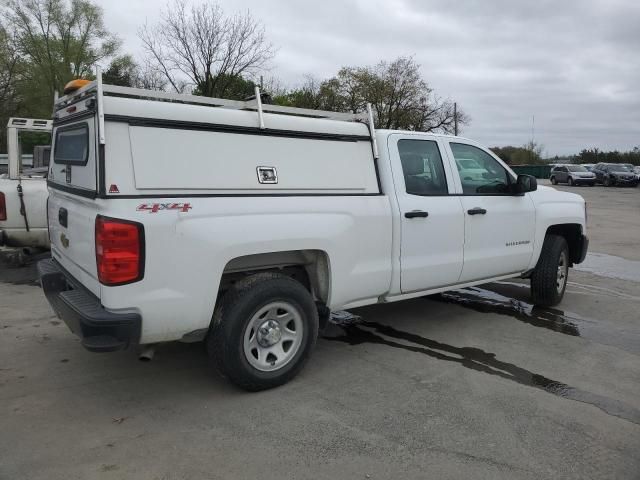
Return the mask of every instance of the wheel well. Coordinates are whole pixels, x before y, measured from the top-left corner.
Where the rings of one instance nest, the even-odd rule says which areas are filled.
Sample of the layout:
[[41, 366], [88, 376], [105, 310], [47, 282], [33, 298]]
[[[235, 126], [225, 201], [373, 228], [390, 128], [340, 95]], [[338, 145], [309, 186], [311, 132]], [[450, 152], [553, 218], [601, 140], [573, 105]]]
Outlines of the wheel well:
[[224, 269], [219, 289], [219, 295], [225, 292], [229, 287], [242, 278], [260, 272], [271, 271], [286, 275], [300, 282], [312, 295], [316, 301], [324, 305], [328, 304], [330, 279], [329, 272], [329, 260], [326, 252], [319, 250], [290, 250], [292, 251], [271, 252], [248, 255], [235, 258], [228, 262]]
[[571, 264], [579, 261], [582, 230], [581, 224], [561, 224], [559, 225], [553, 225], [548, 228], [546, 233], [547, 235], [552, 234], [558, 235], [564, 237], [568, 245]]

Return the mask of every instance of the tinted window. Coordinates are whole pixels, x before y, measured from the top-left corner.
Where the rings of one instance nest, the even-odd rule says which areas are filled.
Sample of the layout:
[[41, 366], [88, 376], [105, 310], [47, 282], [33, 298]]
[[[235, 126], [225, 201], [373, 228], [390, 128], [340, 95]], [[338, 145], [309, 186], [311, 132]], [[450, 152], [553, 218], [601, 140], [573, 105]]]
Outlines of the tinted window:
[[441, 156], [436, 142], [425, 140], [411, 140], [406, 139], [398, 141], [398, 146], [405, 182], [406, 192], [415, 195], [444, 195], [448, 194], [446, 179]]
[[[490, 155], [479, 148], [470, 145], [457, 143], [450, 143], [451, 148], [460, 174], [464, 194], [471, 195], [496, 194], [509, 194], [511, 179], [506, 169], [495, 159]], [[461, 166], [461, 162], [467, 159], [473, 159], [478, 166], [478, 168], [471, 170], [466, 169]]]
[[55, 163], [62, 164], [83, 165], [87, 164], [89, 145], [88, 125], [84, 124], [67, 127], [58, 128], [56, 134], [54, 156]]
[[576, 166], [571, 166], [567, 167], [569, 171], [574, 172], [587, 172], [588, 170], [584, 167], [580, 165], [574, 165]]
[[608, 171], [613, 172], [624, 172], [628, 173], [629, 171], [629, 169], [622, 165], [609, 165], [608, 167]]

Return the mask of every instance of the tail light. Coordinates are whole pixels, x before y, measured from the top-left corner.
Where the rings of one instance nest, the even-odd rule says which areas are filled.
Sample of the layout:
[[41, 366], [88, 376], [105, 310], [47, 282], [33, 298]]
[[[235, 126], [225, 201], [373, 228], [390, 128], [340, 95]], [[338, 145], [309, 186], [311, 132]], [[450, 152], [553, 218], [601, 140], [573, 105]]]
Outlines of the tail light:
[[110, 286], [121, 285], [138, 281], [142, 279], [144, 274], [144, 229], [141, 223], [100, 216], [97, 216], [95, 226], [95, 243], [98, 280], [104, 285]]
[[7, 220], [7, 213], [5, 195], [3, 192], [0, 192], [0, 221], [4, 221]]

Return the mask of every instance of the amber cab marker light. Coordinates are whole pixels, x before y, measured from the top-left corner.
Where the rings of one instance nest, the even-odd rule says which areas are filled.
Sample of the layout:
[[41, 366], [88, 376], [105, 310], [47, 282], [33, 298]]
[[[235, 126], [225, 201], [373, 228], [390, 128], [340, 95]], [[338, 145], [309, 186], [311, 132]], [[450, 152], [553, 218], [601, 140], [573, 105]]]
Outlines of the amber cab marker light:
[[90, 80], [82, 79], [74, 79], [66, 84], [64, 88], [63, 92], [65, 95], [75, 91], [92, 82]]

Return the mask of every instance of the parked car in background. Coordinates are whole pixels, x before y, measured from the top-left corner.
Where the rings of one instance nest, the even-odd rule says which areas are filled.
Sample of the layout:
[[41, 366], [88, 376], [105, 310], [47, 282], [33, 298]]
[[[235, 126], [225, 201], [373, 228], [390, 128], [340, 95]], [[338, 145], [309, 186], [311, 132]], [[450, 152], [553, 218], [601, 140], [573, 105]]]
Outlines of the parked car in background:
[[615, 163], [598, 163], [594, 169], [594, 172], [596, 176], [596, 183], [601, 183], [605, 186], [637, 186], [638, 182], [636, 175], [623, 165]]
[[590, 172], [592, 172], [596, 164], [587, 163], [583, 164], [580, 164]]
[[560, 166], [557, 166], [551, 170], [550, 179], [552, 184], [563, 183], [567, 183], [570, 185], [585, 185], [594, 186], [596, 179], [595, 174], [589, 171], [583, 165], [564, 165]]
[[620, 164], [626, 167], [629, 171], [633, 173], [638, 181], [640, 182], [640, 166], [636, 166], [632, 164], [628, 163], [623, 163], [625, 164]]

